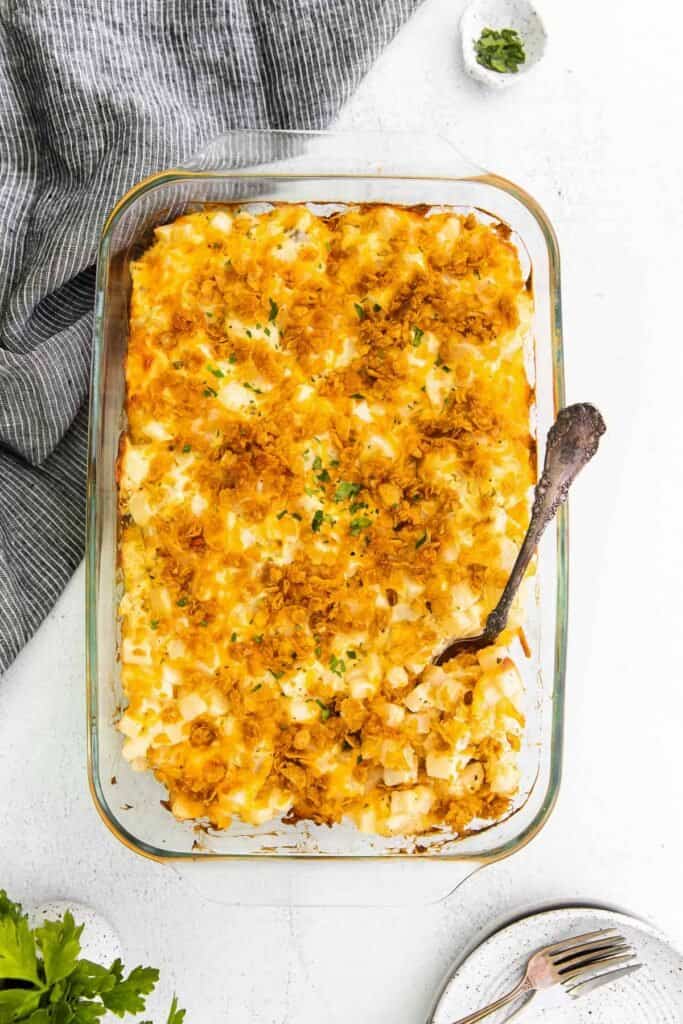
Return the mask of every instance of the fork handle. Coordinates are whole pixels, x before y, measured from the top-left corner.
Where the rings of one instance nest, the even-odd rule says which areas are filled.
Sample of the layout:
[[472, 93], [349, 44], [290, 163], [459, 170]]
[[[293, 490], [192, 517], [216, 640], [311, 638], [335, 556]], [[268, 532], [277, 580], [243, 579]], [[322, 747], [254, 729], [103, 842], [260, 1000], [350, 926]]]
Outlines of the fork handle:
[[525, 976], [512, 991], [478, 1011], [451, 1023], [454, 1024], [476, 1024], [487, 1017], [492, 1013], [513, 1001], [532, 988], [531, 981]]

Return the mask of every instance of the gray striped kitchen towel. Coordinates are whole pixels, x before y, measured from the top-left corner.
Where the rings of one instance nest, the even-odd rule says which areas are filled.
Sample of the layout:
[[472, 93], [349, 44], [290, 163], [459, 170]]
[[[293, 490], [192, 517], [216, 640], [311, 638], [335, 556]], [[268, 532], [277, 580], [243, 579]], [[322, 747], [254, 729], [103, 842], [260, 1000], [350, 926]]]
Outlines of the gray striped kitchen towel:
[[130, 186], [151, 172], [184, 161], [218, 134], [235, 127], [319, 128], [330, 122], [378, 54], [421, 0], [0, 0], [0, 672], [7, 667], [50, 609], [81, 558], [83, 545], [87, 402], [95, 254], [99, 231], [107, 212]]

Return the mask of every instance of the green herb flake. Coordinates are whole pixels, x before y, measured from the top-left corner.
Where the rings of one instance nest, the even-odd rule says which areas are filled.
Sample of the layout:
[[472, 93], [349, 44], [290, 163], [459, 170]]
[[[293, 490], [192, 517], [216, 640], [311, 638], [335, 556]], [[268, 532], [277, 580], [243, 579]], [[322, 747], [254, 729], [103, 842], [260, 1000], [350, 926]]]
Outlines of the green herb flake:
[[363, 401], [361, 400], [365, 400], [365, 396], [363, 394], [359, 393], [354, 393], [349, 396], [353, 399]]
[[361, 516], [352, 520], [350, 524], [350, 532], [352, 536], [358, 536], [362, 530], [367, 528], [372, 525], [372, 520], [366, 516]]
[[271, 297], [269, 300], [269, 314], [268, 319], [270, 322], [274, 322], [278, 314], [279, 308]]
[[331, 479], [329, 473], [327, 469], [323, 469], [319, 475], [315, 478], [321, 483], [329, 483]]
[[418, 347], [420, 344], [424, 335], [424, 331], [418, 327], [414, 325], [413, 332], [412, 343], [413, 347]]
[[178, 360], [179, 361], [173, 361], [172, 365], [174, 369], [178, 370], [182, 368], [183, 368], [184, 364], [183, 362]]
[[322, 460], [320, 456], [316, 456], [314, 460], [311, 468], [315, 471], [321, 470], [323, 465]]
[[257, 394], [263, 394], [263, 390], [248, 382], [242, 382], [242, 386], [247, 389]]
[[500, 30], [485, 27], [475, 45], [476, 60], [481, 66], [498, 73], [517, 73], [521, 65], [525, 63], [526, 57], [522, 40], [516, 30], [508, 28]]
[[237, 635], [236, 631], [231, 633], [230, 642], [234, 644], [237, 640]]
[[332, 713], [330, 708], [320, 700], [316, 698], [316, 702], [321, 710], [320, 719], [324, 722], [328, 720]]
[[358, 317], [360, 321], [364, 320], [366, 316], [366, 312], [363, 306], [357, 303], [354, 303], [354, 308]]
[[346, 666], [344, 660], [333, 655], [330, 657], [329, 666], [331, 671], [335, 674], [341, 677], [346, 670]]
[[191, 452], [191, 445], [187, 443], [183, 445], [182, 451], [183, 453], [187, 453]]
[[204, 397], [217, 397], [217, 391], [207, 385], [203, 392]]
[[318, 658], [319, 659], [322, 655], [322, 649], [320, 645], [318, 643], [314, 649], [314, 653], [317, 659]]
[[428, 535], [427, 532], [423, 532], [420, 536], [415, 543], [415, 548], [416, 550], [420, 548], [425, 544], [428, 539]]
[[186, 597], [182, 597], [176, 602], [177, 606], [181, 608], [186, 607], [188, 603], [188, 599]]
[[232, 352], [229, 356], [229, 360], [228, 360], [230, 364], [235, 364], [237, 361], [237, 357], [236, 353]]
[[224, 378], [225, 376], [224, 372], [220, 368], [214, 367], [207, 363], [207, 369], [211, 374], [217, 378]]
[[346, 651], [346, 654], [349, 659], [353, 660], [357, 659], [357, 652], [351, 649]]
[[276, 520], [281, 520], [286, 514], [287, 516], [287, 511], [288, 510], [284, 509], [276, 515]]
[[373, 311], [377, 313], [381, 311], [382, 309], [381, 305], [377, 303], [374, 303], [373, 307]]
[[262, 688], [262, 683], [257, 683], [259, 684], [254, 685], [251, 690], [251, 694], [256, 692]]
[[262, 645], [264, 637], [263, 634], [258, 634], [253, 637], [253, 641], [258, 645]]
[[208, 626], [208, 620], [204, 619], [203, 619], [199, 622], [199, 626], [204, 628]]
[[282, 671], [277, 671], [270, 669], [268, 670], [273, 677], [274, 677], [275, 681], [280, 679], [284, 676], [284, 672]]
[[155, 619], [154, 619], [150, 621], [150, 626], [152, 630], [157, 630], [159, 625], [159, 620]]
[[345, 481], [340, 481], [334, 493], [333, 498], [335, 502], [340, 502], [356, 496], [360, 491], [362, 487], [360, 483]]
[[311, 528], [313, 532], [319, 532], [322, 525], [324, 519], [324, 515], [321, 509], [317, 509], [312, 519], [311, 524]]
[[353, 515], [358, 511], [364, 508], [368, 508], [368, 503], [360, 501], [361, 502], [353, 502], [350, 506], [350, 513]]

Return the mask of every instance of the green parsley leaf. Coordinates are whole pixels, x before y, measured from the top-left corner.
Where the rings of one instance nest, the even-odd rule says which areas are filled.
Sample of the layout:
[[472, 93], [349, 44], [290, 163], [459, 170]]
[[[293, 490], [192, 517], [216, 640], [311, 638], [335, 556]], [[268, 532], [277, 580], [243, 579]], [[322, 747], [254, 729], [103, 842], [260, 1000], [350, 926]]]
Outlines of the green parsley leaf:
[[187, 443], [183, 445], [182, 452], [185, 453], [189, 453], [191, 450], [191, 445]]
[[158, 619], [154, 619], [150, 621], [150, 626], [152, 630], [156, 630], [158, 628], [159, 624], [159, 620]]
[[207, 385], [203, 392], [204, 397], [217, 397], [217, 391]]
[[356, 496], [360, 491], [362, 487], [360, 483], [345, 481], [340, 481], [334, 493], [333, 498], [335, 502], [340, 502]]
[[277, 671], [270, 669], [268, 670], [270, 673], [276, 680], [278, 680], [283, 677], [284, 673], [283, 671]]
[[172, 365], [174, 369], [179, 369], [183, 368], [184, 364], [182, 361], [173, 361]]
[[264, 638], [263, 634], [258, 634], [253, 637], [254, 642], [258, 645], [262, 644]]
[[271, 297], [269, 300], [269, 314], [268, 319], [270, 322], [274, 322], [278, 314], [279, 308]]
[[357, 652], [354, 650], [348, 650], [347, 649], [346, 654], [349, 659], [353, 660], [357, 658]]
[[284, 509], [276, 515], [276, 520], [280, 520], [287, 514], [287, 510], [285, 509]]
[[352, 520], [350, 524], [350, 532], [352, 536], [358, 536], [362, 530], [372, 525], [372, 520], [366, 516], [361, 516]]
[[341, 677], [346, 670], [346, 666], [344, 660], [336, 657], [334, 654], [330, 658], [329, 666], [332, 672], [336, 674]]
[[42, 954], [45, 977], [47, 984], [52, 985], [68, 977], [75, 968], [81, 948], [80, 938], [84, 926], [76, 926], [72, 914], [67, 911], [61, 921], [47, 921], [33, 932]]
[[237, 640], [237, 633], [232, 631], [230, 639], [231, 643], [235, 643]]
[[[154, 968], [138, 966], [131, 971], [127, 978], [118, 980], [111, 989], [101, 994], [101, 999], [106, 1008], [121, 1017], [126, 1013], [136, 1014], [144, 1010], [146, 1001], [143, 997], [152, 992], [159, 978], [159, 971]], [[121, 971], [120, 961], [116, 961], [112, 968], [112, 974], [116, 965], [118, 975]]]
[[297, 512], [294, 512], [290, 513], [291, 517], [299, 521], [303, 520], [302, 519], [302, 516]]
[[251, 694], [256, 692], [262, 688], [262, 683], [257, 683], [259, 684], [254, 685], [251, 690]]
[[[43, 1011], [38, 1010], [42, 992], [14, 988], [0, 991], [0, 1021], [26, 1021], [29, 1013], [31, 1014], [30, 1021], [42, 1024], [49, 1021], [47, 1010]], [[42, 1012], [43, 1016], [39, 1016]]]
[[423, 330], [416, 326], [413, 326], [413, 334], [412, 343], [413, 347], [418, 347], [420, 344], [424, 334]]
[[34, 939], [25, 916], [17, 916], [13, 912], [0, 919], [0, 980], [25, 981], [36, 985], [40, 984]]
[[261, 394], [264, 392], [259, 388], [249, 382], [242, 382], [242, 386], [247, 389], [257, 394]]
[[224, 372], [220, 368], [214, 367], [207, 363], [207, 370], [214, 376], [218, 378], [224, 378], [225, 376]]
[[510, 29], [495, 30], [490, 28], [484, 28], [475, 46], [477, 62], [485, 68], [501, 73], [517, 73], [520, 65], [524, 64], [526, 59], [523, 42], [516, 30]]
[[178, 607], [183, 607], [187, 606], [188, 602], [188, 600], [186, 597], [182, 597], [176, 602]]
[[381, 305], [377, 303], [374, 303], [373, 307], [373, 311], [376, 312], [380, 312], [382, 309]]
[[235, 364], [237, 361], [237, 356], [234, 352], [229, 355], [229, 360], [228, 360], [230, 364]]
[[428, 535], [426, 531], [424, 531], [415, 543], [415, 549], [418, 549], [425, 544], [428, 539]]
[[328, 720], [332, 713], [329, 707], [320, 700], [316, 698], [316, 702], [319, 706], [321, 710], [320, 719], [324, 722]]
[[323, 522], [324, 516], [322, 510], [318, 509], [315, 513], [312, 519], [311, 524], [311, 528], [313, 532], [319, 532]]
[[320, 456], [316, 456], [314, 460], [311, 468], [315, 471], [321, 470], [323, 465], [322, 460]]
[[353, 502], [350, 506], [350, 511], [352, 515], [361, 509], [369, 507], [367, 502], [360, 501], [358, 502]]
[[366, 312], [363, 306], [357, 303], [354, 303], [354, 308], [358, 317], [361, 322], [366, 318]]
[[329, 483], [331, 478], [329, 473], [327, 469], [323, 469], [319, 475], [315, 478], [321, 483]]

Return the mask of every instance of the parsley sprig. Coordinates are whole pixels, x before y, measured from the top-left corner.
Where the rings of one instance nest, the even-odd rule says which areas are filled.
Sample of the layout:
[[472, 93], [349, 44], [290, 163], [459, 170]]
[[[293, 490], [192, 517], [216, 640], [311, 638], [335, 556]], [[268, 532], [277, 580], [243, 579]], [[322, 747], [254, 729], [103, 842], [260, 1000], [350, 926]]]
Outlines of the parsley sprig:
[[[138, 1014], [144, 1011], [147, 997], [155, 987], [160, 974], [156, 968], [137, 966], [126, 976], [121, 961], [117, 959], [108, 967], [80, 958], [82, 926], [77, 924], [68, 910], [61, 919], [47, 921], [39, 927], [31, 929], [20, 905], [11, 901], [4, 890], [0, 890], [0, 1019], [3, 1023], [51, 1024], [56, 1023], [95, 1024], [107, 1009], [119, 1017]], [[174, 996], [166, 1024], [182, 1024], [186, 1015]]]

